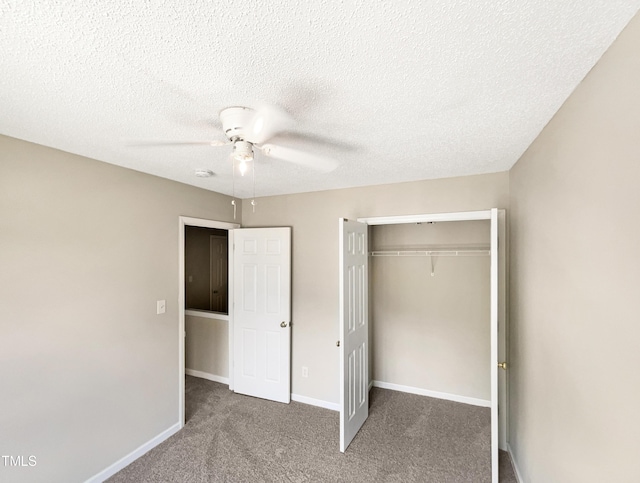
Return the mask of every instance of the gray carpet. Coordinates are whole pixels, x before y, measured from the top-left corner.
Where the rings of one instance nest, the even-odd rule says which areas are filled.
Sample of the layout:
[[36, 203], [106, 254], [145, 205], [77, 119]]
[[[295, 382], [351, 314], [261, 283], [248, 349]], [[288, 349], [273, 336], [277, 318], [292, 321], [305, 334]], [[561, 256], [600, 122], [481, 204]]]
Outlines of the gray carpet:
[[[490, 409], [375, 388], [371, 391], [369, 418], [344, 455], [339, 452], [339, 413], [295, 402], [288, 405], [238, 395], [228, 390], [227, 386], [202, 379], [186, 376], [186, 423], [185, 428], [110, 478], [109, 482], [434, 482], [490, 482]], [[501, 454], [501, 482], [516, 482], [506, 454]]]

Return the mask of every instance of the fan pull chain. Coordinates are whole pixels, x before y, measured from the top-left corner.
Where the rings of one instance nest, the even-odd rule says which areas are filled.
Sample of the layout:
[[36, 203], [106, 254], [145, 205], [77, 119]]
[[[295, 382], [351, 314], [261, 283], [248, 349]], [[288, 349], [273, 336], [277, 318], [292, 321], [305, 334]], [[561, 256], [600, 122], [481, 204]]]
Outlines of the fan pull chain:
[[237, 208], [235, 197], [235, 161], [233, 157], [231, 158], [232, 162], [232, 199], [231, 203], [233, 207], [233, 215], [234, 221], [236, 218], [236, 206]]
[[255, 196], [255, 159], [252, 163], [252, 168], [253, 188], [253, 199], [251, 200], [252, 210], [254, 214], [255, 212], [256, 205]]

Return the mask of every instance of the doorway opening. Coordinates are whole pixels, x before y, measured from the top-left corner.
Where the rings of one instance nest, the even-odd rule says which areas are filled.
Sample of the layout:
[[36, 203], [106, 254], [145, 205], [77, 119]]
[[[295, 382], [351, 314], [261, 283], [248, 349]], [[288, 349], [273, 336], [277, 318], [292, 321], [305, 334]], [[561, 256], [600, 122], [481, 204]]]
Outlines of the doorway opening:
[[[253, 228], [240, 229], [238, 224], [180, 216], [179, 221], [179, 402], [179, 422], [181, 429], [185, 422], [185, 375], [190, 375], [225, 384], [234, 392], [289, 403], [291, 378], [290, 363], [291, 327], [290, 321], [291, 273], [291, 229], [287, 227]], [[201, 287], [191, 290], [201, 280]]]
[[233, 272], [228, 268], [231, 255], [229, 248], [233, 246], [233, 230], [239, 228], [240, 224], [180, 216], [179, 221], [179, 294], [178, 298], [179, 316], [179, 422], [182, 428], [185, 422], [185, 374], [204, 378], [228, 385], [233, 390], [232, 358], [233, 333], [230, 329], [233, 320], [232, 307], [229, 302], [233, 295]]
[[184, 273], [185, 285], [185, 374], [229, 385], [229, 380], [229, 306], [229, 231], [215, 228], [187, 225], [185, 229], [185, 269]]

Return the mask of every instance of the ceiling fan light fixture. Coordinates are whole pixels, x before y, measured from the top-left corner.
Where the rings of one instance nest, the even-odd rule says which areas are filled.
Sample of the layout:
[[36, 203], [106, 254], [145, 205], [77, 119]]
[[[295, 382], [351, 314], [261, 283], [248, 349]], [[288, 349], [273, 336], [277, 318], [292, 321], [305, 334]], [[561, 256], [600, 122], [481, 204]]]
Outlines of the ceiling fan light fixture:
[[232, 155], [234, 159], [240, 162], [247, 162], [253, 160], [253, 151], [252, 144], [248, 142], [239, 140], [234, 143], [233, 155]]
[[234, 149], [232, 155], [233, 160], [238, 162], [238, 170], [241, 176], [245, 175], [248, 169], [247, 163], [254, 160], [253, 153], [253, 147], [251, 143], [239, 140], [234, 143]]
[[248, 169], [247, 160], [243, 159], [239, 161], [238, 169], [239, 171], [241, 176], [244, 176], [246, 173]]

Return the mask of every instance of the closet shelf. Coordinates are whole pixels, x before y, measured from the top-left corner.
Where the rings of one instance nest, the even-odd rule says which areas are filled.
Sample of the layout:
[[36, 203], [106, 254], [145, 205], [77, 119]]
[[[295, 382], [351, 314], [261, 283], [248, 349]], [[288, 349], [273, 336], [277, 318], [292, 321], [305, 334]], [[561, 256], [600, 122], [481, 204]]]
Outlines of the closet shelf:
[[490, 256], [490, 249], [467, 249], [447, 250], [441, 249], [439, 250], [393, 250], [373, 251], [369, 252], [369, 256], [397, 256], [401, 257], [412, 256], [426, 256], [430, 257], [445, 256]]

